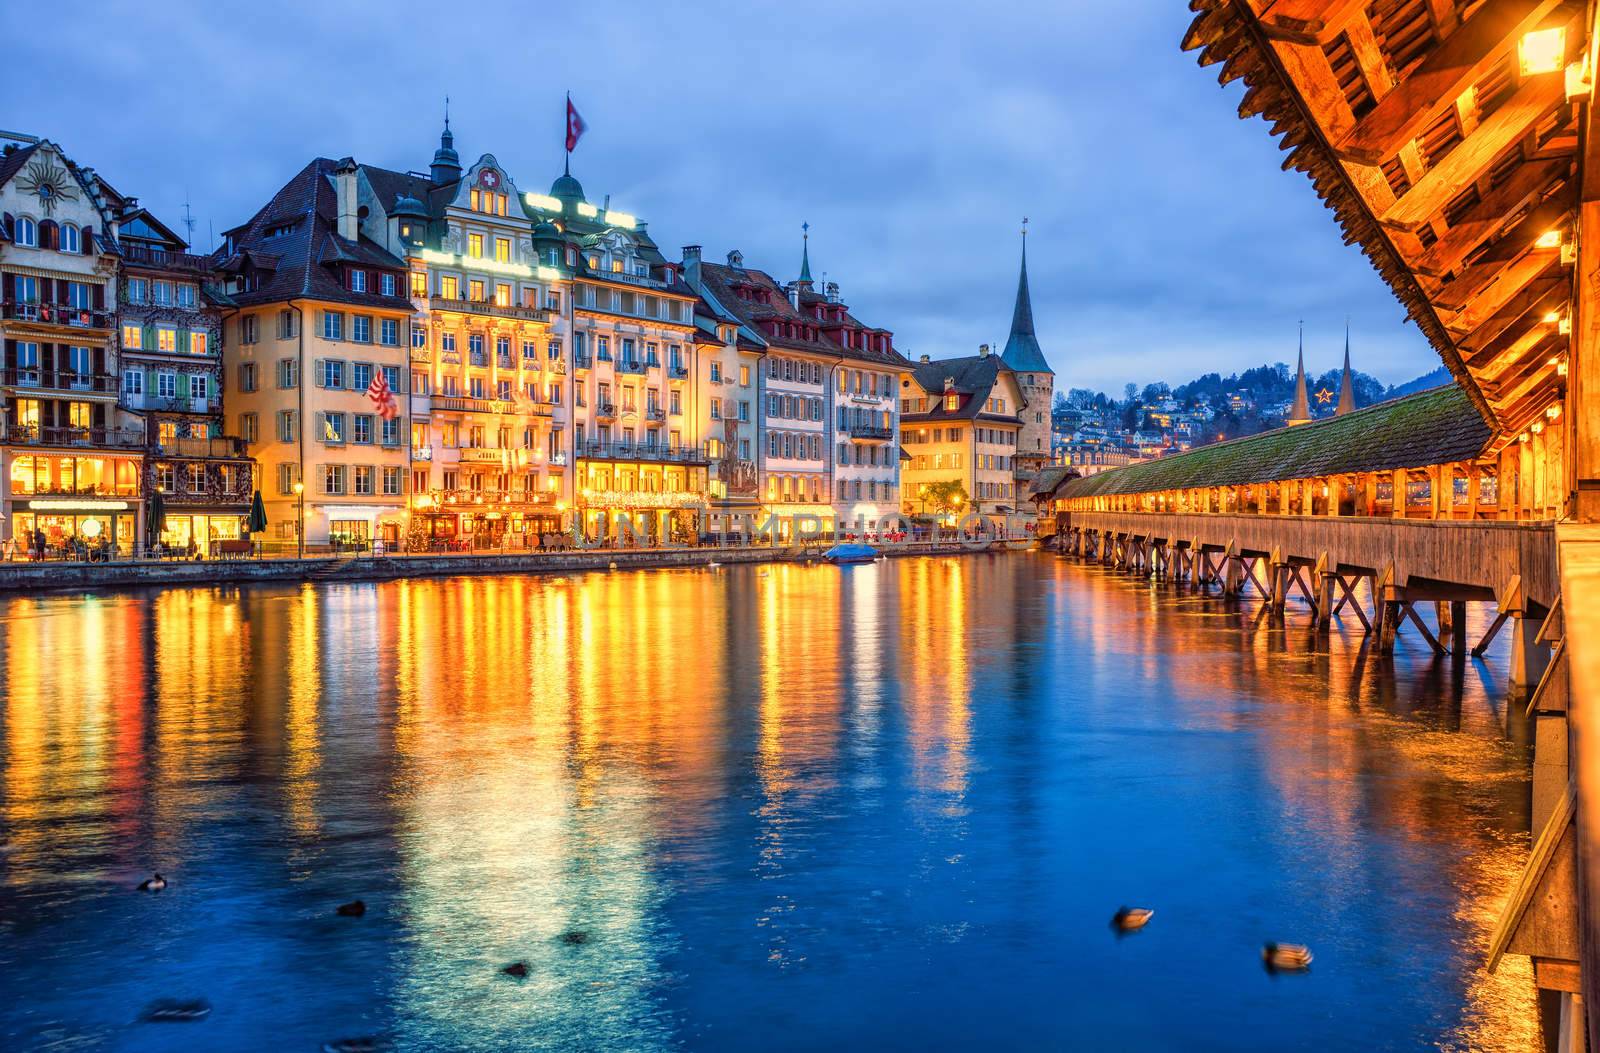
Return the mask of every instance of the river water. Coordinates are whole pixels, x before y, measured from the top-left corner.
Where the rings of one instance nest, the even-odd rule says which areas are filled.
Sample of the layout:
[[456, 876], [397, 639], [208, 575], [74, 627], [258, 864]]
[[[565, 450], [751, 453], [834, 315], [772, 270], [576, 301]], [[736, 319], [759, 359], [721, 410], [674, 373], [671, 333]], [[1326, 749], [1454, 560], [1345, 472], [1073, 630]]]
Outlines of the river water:
[[[1527, 960], [1483, 974], [1483, 946], [1528, 847], [1528, 749], [1502, 694], [1503, 660], [1452, 669], [1404, 635], [1393, 661], [1359, 654], [1354, 632], [1319, 643], [1294, 611], [1283, 623], [1039, 553], [900, 560], [849, 568], [783, 566], [20, 597], [0, 600], [0, 850], [0, 1049], [313, 1051], [329, 1040], [375, 1036], [398, 1050], [939, 1049], [1232, 1050], [1531, 1049], [1537, 1037]], [[1258, 954], [1266, 938], [1309, 943], [1317, 958], [1308, 975], [1268, 976]], [[205, 1000], [211, 1013], [194, 1023], [141, 1023], [143, 1009], [159, 998]], [[1156, 908], [1148, 929], [1119, 939], [1107, 922], [1120, 903]], [[171, 881], [160, 894], [133, 891], [154, 870]], [[360, 898], [364, 917], [337, 917], [335, 906]]]

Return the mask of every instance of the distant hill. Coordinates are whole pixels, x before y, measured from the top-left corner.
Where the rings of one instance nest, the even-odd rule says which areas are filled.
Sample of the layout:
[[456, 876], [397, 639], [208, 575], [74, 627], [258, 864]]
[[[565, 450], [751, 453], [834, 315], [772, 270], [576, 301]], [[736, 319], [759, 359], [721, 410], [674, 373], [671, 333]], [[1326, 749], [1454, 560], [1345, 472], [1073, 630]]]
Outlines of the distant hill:
[[1391, 388], [1386, 392], [1386, 397], [1391, 399], [1401, 397], [1447, 384], [1452, 382], [1452, 377], [1447, 368], [1442, 365], [1433, 371], [1408, 382]]

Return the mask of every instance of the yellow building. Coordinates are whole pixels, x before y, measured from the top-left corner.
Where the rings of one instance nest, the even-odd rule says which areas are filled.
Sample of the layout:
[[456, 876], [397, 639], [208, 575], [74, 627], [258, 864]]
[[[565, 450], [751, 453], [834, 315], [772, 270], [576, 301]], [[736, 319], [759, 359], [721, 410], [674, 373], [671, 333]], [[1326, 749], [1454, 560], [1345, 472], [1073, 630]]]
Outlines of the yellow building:
[[[924, 355], [914, 369], [901, 398], [901, 438], [910, 460], [901, 465], [902, 510], [911, 515], [949, 514], [957, 518], [973, 511], [998, 524], [1019, 513], [1014, 463], [1026, 404], [1015, 372], [985, 345], [977, 356], [935, 361]], [[928, 488], [947, 481], [961, 484], [961, 503], [941, 508], [928, 500]]]
[[[315, 551], [334, 543], [364, 546], [376, 540], [395, 548], [404, 536], [409, 471], [406, 343], [413, 307], [407, 296], [407, 264], [367, 234], [357, 197], [358, 168], [353, 161], [318, 158], [306, 166], [249, 222], [225, 233], [220, 266], [232, 305], [225, 319], [225, 376], [228, 422], [257, 460], [269, 525], [267, 539], [293, 547], [302, 520], [306, 545]], [[395, 416], [386, 417], [368, 389], [380, 377], [394, 395]]]

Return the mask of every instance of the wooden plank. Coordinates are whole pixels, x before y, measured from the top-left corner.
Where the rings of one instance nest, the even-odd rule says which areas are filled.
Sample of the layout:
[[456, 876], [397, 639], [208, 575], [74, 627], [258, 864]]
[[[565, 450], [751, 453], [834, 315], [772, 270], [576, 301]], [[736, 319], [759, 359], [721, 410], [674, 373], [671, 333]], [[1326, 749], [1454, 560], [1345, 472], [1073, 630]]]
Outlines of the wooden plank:
[[1558, 73], [1530, 77], [1504, 104], [1483, 120], [1477, 128], [1444, 156], [1388, 210], [1379, 218], [1386, 224], [1412, 230], [1424, 224], [1466, 185], [1476, 180], [1490, 165], [1546, 115], [1564, 101], [1564, 81]]
[[1377, 103], [1335, 148], [1346, 158], [1367, 164], [1378, 164], [1394, 155], [1400, 147], [1422, 133], [1437, 113], [1471, 87], [1508, 52], [1524, 32], [1533, 27], [1559, 6], [1559, 0], [1489, 0], [1465, 25], [1449, 36], [1415, 69]]
[[1569, 166], [1562, 159], [1520, 164], [1509, 179], [1483, 196], [1478, 203], [1461, 215], [1447, 233], [1415, 260], [1414, 268], [1423, 275], [1439, 277], [1457, 268], [1463, 260], [1502, 228], [1509, 219], [1529, 201], [1542, 196]]
[[1535, 986], [1547, 990], [1565, 991], [1576, 994], [1582, 994], [1581, 977], [1579, 962], [1535, 956], [1533, 959]]
[[[1445, 323], [1449, 328], [1470, 331], [1475, 330], [1508, 304], [1534, 281], [1559, 263], [1558, 253], [1548, 250], [1533, 250], [1502, 268], [1486, 283], [1479, 283], [1475, 289], [1461, 291], [1464, 296], [1471, 292], [1466, 301]], [[1442, 321], [1445, 311], [1441, 310]]]
[[1370, 0], [1274, 0], [1261, 11], [1259, 18], [1263, 29], [1268, 36], [1311, 44], [1321, 45], [1332, 41], [1356, 15], [1362, 11]]

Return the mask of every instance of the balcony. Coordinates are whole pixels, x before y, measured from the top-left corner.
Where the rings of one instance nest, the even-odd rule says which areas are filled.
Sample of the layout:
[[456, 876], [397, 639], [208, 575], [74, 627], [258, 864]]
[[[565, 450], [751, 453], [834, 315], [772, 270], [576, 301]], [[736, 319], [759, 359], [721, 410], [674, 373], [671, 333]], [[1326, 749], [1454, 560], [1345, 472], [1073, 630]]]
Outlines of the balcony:
[[470, 353], [469, 364], [473, 366], [486, 367], [488, 364], [488, 358], [486, 353]]
[[212, 270], [208, 256], [166, 250], [137, 244], [123, 243], [119, 248], [124, 264], [193, 272], [203, 274]]
[[551, 314], [545, 309], [496, 304], [488, 301], [476, 301], [432, 296], [430, 300], [430, 310], [436, 312], [444, 311], [548, 324]]
[[412, 347], [410, 354], [411, 361], [415, 362], [426, 363], [431, 362], [431, 353], [429, 348], [425, 347]]
[[431, 462], [433, 458], [433, 449], [432, 445], [425, 445], [423, 446], [412, 446], [410, 452], [412, 461], [418, 461]]
[[879, 424], [853, 423], [846, 426], [844, 430], [848, 432], [853, 439], [866, 440], [892, 440], [894, 428]]
[[14, 368], [0, 371], [0, 384], [11, 387], [71, 393], [114, 395], [119, 391], [119, 377], [107, 374], [82, 374], [67, 370], [44, 370], [36, 368]]
[[675, 363], [668, 367], [668, 376], [673, 379], [684, 379], [688, 377], [688, 369], [680, 363]]
[[641, 361], [629, 359], [624, 359], [617, 364], [616, 371], [620, 373], [626, 373], [640, 375], [645, 375], [645, 366]]
[[109, 311], [27, 301], [5, 300], [0, 306], [0, 315], [7, 320], [29, 322], [79, 329], [91, 329], [110, 330], [115, 327], [114, 315]]
[[245, 441], [241, 438], [226, 436], [204, 436], [200, 437], [176, 437], [156, 442], [149, 447], [150, 456], [168, 458], [213, 459], [248, 459]]
[[144, 430], [135, 428], [120, 429], [110, 428], [42, 427], [7, 425], [0, 428], [0, 442], [11, 445], [37, 446], [67, 448], [104, 448], [139, 452], [145, 448]]
[[499, 369], [512, 369], [514, 365], [511, 355], [496, 355], [496, 363]]
[[165, 396], [146, 394], [134, 394], [123, 392], [122, 404], [128, 409], [161, 412], [195, 413], [202, 414], [219, 411], [220, 405], [213, 405], [214, 400], [207, 398], [194, 398], [179, 395]]
[[557, 500], [555, 493], [516, 489], [503, 491], [492, 489], [479, 490], [457, 489], [429, 491], [435, 506], [445, 510], [468, 510], [477, 506], [522, 505], [546, 506], [553, 505]]
[[583, 354], [573, 354], [573, 369], [584, 370], [591, 368], [592, 362], [590, 356]]
[[458, 460], [462, 463], [491, 464], [500, 465], [506, 464], [512, 451], [499, 448], [485, 447], [464, 447], [459, 450]]
[[576, 456], [581, 459], [655, 462], [660, 463], [709, 464], [709, 459], [704, 448], [643, 443], [611, 442], [584, 442], [576, 445]]
[[607, 402], [597, 403], [594, 409], [594, 416], [596, 420], [614, 420], [616, 416], [616, 408], [614, 404]]
[[666, 416], [664, 410], [657, 406], [647, 407], [645, 414], [647, 420], [657, 422], [664, 422]]
[[553, 405], [546, 402], [536, 402], [529, 400], [509, 400], [454, 396], [436, 395], [431, 397], [432, 409], [446, 411], [486, 413], [503, 415], [516, 414], [548, 417], [553, 415]]

